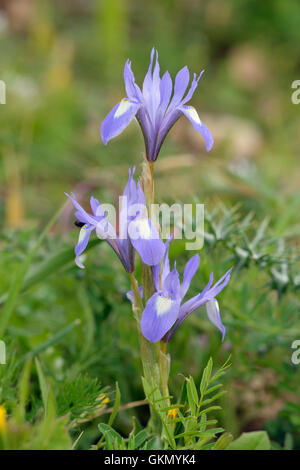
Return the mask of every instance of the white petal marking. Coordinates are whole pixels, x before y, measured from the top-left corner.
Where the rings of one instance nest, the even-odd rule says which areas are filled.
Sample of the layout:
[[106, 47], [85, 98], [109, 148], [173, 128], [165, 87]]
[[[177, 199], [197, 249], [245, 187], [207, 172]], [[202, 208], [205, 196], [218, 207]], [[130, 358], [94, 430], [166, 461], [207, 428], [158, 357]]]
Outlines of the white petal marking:
[[139, 235], [140, 235], [142, 239], [150, 239], [151, 237], [151, 230], [148, 219], [143, 217], [144, 218], [140, 218], [136, 221], [136, 225], [138, 229]]
[[197, 123], [195, 124], [201, 125], [202, 123], [197, 112], [195, 108], [191, 106], [189, 106], [187, 112], [193, 121]]
[[156, 305], [156, 312], [158, 316], [159, 316], [163, 315], [169, 311], [172, 304], [172, 300], [164, 296], [160, 296], [157, 298]]
[[114, 118], [116, 118], [120, 117], [128, 111], [133, 105], [128, 99], [124, 98], [120, 103], [120, 104], [116, 111], [114, 115]]
[[78, 243], [81, 243], [83, 240], [86, 234], [87, 226], [88, 225], [84, 225], [84, 227], [83, 225], [79, 233]]

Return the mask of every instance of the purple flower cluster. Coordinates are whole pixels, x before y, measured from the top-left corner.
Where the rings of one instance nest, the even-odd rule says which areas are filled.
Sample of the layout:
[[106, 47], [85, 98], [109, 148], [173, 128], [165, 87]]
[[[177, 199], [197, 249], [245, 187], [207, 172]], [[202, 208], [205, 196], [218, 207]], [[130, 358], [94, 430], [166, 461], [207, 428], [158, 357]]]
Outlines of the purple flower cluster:
[[144, 194], [139, 182], [136, 184], [133, 177], [135, 169], [129, 171], [129, 178], [123, 193], [123, 197], [127, 201], [126, 210], [120, 208], [120, 225], [118, 234], [108, 220], [107, 215], [100, 204], [97, 199], [91, 196], [90, 203], [92, 214], [87, 213], [77, 201], [74, 195], [70, 195], [66, 194], [72, 201], [76, 209], [75, 215], [78, 221], [83, 225], [81, 229], [78, 242], [75, 248], [76, 264], [83, 269], [82, 259], [82, 255], [88, 243], [91, 234], [94, 230], [99, 238], [105, 239], [115, 252], [119, 258], [125, 269], [129, 273], [134, 272], [135, 249], [139, 254], [143, 262], [148, 265], [153, 266], [160, 262], [164, 252], [164, 244], [160, 238], [157, 230], [151, 221], [145, 216], [146, 210]]
[[[184, 302], [183, 300], [188, 291], [191, 281], [199, 267], [200, 259], [198, 253], [187, 262], [184, 272], [181, 284], [175, 262], [173, 270], [170, 270], [169, 254], [169, 240], [165, 245], [165, 251], [161, 269], [160, 264], [153, 266], [153, 277], [156, 291], [147, 302], [141, 318], [141, 330], [145, 338], [152, 342], [162, 341], [169, 342], [176, 330], [189, 315], [196, 310], [205, 305], [209, 320], [220, 330], [223, 340], [225, 335], [225, 328], [221, 320], [218, 303], [216, 297], [226, 286], [230, 279], [231, 269], [224, 274], [213, 286], [213, 274], [212, 272], [208, 283], [201, 293]], [[132, 293], [128, 292], [128, 298], [133, 302]]]
[[[69, 196], [76, 209], [75, 215], [81, 228], [79, 240], [75, 248], [76, 264], [83, 269], [82, 256], [91, 234], [94, 230], [98, 237], [105, 239], [115, 252], [128, 273], [134, 272], [135, 252], [137, 251], [143, 263], [152, 267], [155, 292], [147, 301], [141, 319], [141, 331], [146, 339], [154, 343], [161, 340], [168, 342], [182, 322], [194, 311], [205, 305], [209, 320], [220, 330], [223, 340], [225, 333], [225, 328], [221, 320], [217, 296], [229, 282], [231, 270], [227, 271], [213, 286], [213, 273], [202, 292], [188, 300], [184, 301], [192, 279], [198, 270], [200, 259], [198, 254], [192, 257], [185, 266], [182, 283], [175, 265], [170, 271], [169, 252], [170, 239], [164, 244], [160, 237], [157, 229], [147, 215], [144, 193], [140, 183], [134, 182], [134, 169], [129, 171], [129, 178], [123, 193], [127, 203], [126, 208], [120, 207], [120, 221], [118, 233], [109, 221], [107, 215], [98, 201], [92, 197], [90, 203], [92, 213], [86, 212], [73, 195]], [[101, 134], [104, 144], [121, 133], [136, 116], [141, 127], [145, 142], [147, 160], [152, 162], [156, 160], [163, 142], [169, 130], [183, 113], [190, 121], [194, 128], [202, 134], [208, 152], [214, 143], [210, 132], [200, 119], [196, 110], [187, 104], [191, 99], [203, 72], [193, 78], [189, 88], [190, 76], [187, 66], [183, 68], [177, 73], [173, 87], [169, 72], [165, 72], [161, 79], [157, 53], [153, 48], [149, 67], [144, 80], [142, 90], [137, 86], [129, 61], [125, 63], [124, 78], [127, 96], [111, 110], [102, 123]], [[135, 302], [133, 292], [129, 291], [127, 295], [131, 302]], [[143, 298], [143, 288], [139, 287], [140, 294]]]
[[[200, 119], [195, 108], [187, 105], [197, 87], [203, 71], [198, 76], [194, 74], [189, 90], [190, 74], [188, 68], [184, 67], [177, 73], [173, 87], [172, 80], [167, 70], [160, 79], [160, 69], [157, 52], [152, 48], [150, 64], [144, 80], [142, 90], [136, 84], [130, 61], [125, 62], [124, 79], [127, 96], [112, 109], [103, 121], [101, 129], [101, 136], [104, 144], [121, 133], [136, 116], [142, 130], [145, 142], [146, 156], [149, 161], [155, 161], [158, 155], [163, 142], [168, 132], [182, 114], [188, 118], [196, 131], [200, 132], [205, 141], [207, 152], [213, 147], [213, 138], [209, 130]], [[153, 68], [154, 54], [156, 54], [156, 60]]]

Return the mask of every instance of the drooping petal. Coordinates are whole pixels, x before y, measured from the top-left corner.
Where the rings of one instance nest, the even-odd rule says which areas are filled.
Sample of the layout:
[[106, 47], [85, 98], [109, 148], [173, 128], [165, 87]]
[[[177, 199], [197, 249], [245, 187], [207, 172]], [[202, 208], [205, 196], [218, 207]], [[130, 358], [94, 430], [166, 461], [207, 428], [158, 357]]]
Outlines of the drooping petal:
[[219, 329], [222, 334], [222, 341], [224, 340], [225, 332], [226, 334], [226, 329], [221, 320], [219, 307], [218, 302], [216, 299], [214, 299], [206, 303], [206, 307], [207, 315], [210, 321]]
[[181, 285], [181, 297], [183, 298], [187, 292], [190, 286], [191, 281], [195, 274], [198, 269], [200, 261], [200, 258], [198, 254], [196, 254], [187, 262], [185, 268], [183, 277], [183, 281]]
[[75, 247], [75, 254], [76, 256], [75, 261], [78, 267], [84, 269], [84, 266], [82, 262], [81, 256], [85, 249], [88, 243], [93, 228], [88, 225], [84, 225], [81, 229], [79, 235], [78, 243]]
[[148, 301], [143, 312], [140, 325], [143, 336], [151, 342], [154, 343], [162, 339], [176, 321], [179, 309], [179, 301], [171, 299], [162, 295], [161, 293], [155, 293]]
[[208, 128], [204, 125], [200, 119], [198, 114], [195, 108], [191, 106], [183, 106], [179, 108], [185, 116], [189, 119], [193, 126], [195, 130], [199, 131], [203, 137], [205, 141], [207, 151], [210, 151], [213, 145], [213, 138], [211, 133]]
[[164, 243], [160, 238], [157, 230], [152, 222], [148, 218], [144, 217], [138, 217], [129, 223], [128, 231], [133, 247], [137, 250], [140, 255], [143, 262], [149, 266], [153, 266], [158, 264], [162, 258], [165, 250]]
[[127, 127], [136, 114], [141, 105], [140, 103], [134, 103], [130, 101], [126, 98], [125, 98], [113, 108], [106, 117], [102, 123], [101, 130], [101, 136], [104, 144], [107, 145], [108, 141], [117, 136]]

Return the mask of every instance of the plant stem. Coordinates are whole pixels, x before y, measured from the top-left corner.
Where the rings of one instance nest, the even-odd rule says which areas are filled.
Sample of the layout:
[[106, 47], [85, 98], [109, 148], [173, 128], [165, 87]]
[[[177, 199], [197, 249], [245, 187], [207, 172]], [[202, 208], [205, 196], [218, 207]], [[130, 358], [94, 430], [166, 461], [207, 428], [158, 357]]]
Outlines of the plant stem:
[[[145, 394], [149, 401], [153, 403], [153, 399], [152, 392], [156, 390], [156, 396], [165, 397], [169, 397], [168, 382], [170, 363], [170, 359], [166, 352], [166, 346], [163, 342], [151, 343], [142, 335], [140, 328], [140, 321], [144, 307], [138, 287], [138, 284], [133, 273], [129, 275], [135, 299], [133, 309], [138, 325], [139, 338], [144, 377], [143, 382]], [[145, 196], [147, 206], [148, 216], [155, 225], [157, 225], [152, 207], [154, 200], [154, 167], [153, 162], [145, 161], [142, 174], [141, 181]], [[142, 264], [142, 273], [143, 295], [145, 304], [155, 291], [152, 272], [152, 267]], [[161, 420], [153, 404], [150, 408], [151, 416], [150, 425], [152, 429], [156, 434], [161, 433], [162, 429], [162, 425]], [[159, 406], [163, 408], [169, 405], [169, 399], [161, 400]]]
[[[151, 390], [157, 389], [161, 391], [161, 383], [159, 363], [159, 343], [150, 343], [142, 334], [140, 328], [140, 321], [143, 309], [143, 304], [138, 287], [137, 281], [133, 273], [129, 273], [129, 277], [134, 295], [134, 303], [133, 310], [137, 323], [142, 364], [143, 366], [143, 372], [145, 380]], [[160, 433], [161, 429], [161, 424], [157, 414], [150, 405], [150, 411], [151, 417], [149, 425], [154, 433]], [[144, 389], [146, 396], [148, 392]]]

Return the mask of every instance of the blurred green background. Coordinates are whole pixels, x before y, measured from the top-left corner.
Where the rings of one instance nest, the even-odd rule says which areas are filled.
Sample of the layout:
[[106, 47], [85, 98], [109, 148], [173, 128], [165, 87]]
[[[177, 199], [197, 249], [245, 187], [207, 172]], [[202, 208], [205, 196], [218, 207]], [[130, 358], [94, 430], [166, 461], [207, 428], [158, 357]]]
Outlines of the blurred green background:
[[[216, 139], [210, 154], [205, 153], [203, 141], [183, 117], [172, 129], [155, 166], [157, 202], [192, 202], [196, 198], [205, 205], [207, 213], [207, 243], [202, 251], [200, 272], [193, 286], [195, 293], [205, 285], [209, 272], [213, 270], [216, 278], [234, 264], [238, 269], [229, 286], [221, 295], [222, 317], [229, 333], [223, 346], [217, 333], [200, 313], [187, 321], [174, 338], [170, 347], [173, 359], [171, 388], [176, 395], [181, 373], [199, 378], [205, 361], [211, 354], [219, 364], [232, 352], [232, 366], [226, 385], [228, 391], [221, 420], [224, 426], [237, 436], [241, 431], [263, 428], [269, 431], [275, 447], [300, 448], [300, 368], [291, 363], [291, 342], [300, 338], [299, 317], [299, 255], [300, 107], [291, 103], [292, 82], [300, 77], [300, 3], [292, 0], [275, 0], [271, 2], [227, 0], [169, 0], [148, 2], [139, 0], [1, 0], [0, 4], [1, 78], [7, 86], [6, 105], [0, 105], [0, 217], [0, 295], [5, 296], [20, 264], [51, 217], [66, 202], [64, 192], [74, 191], [84, 204], [92, 194], [104, 202], [114, 201], [126, 182], [128, 165], [136, 165], [139, 171], [143, 153], [143, 141], [139, 127], [132, 123], [124, 133], [105, 147], [100, 138], [100, 123], [111, 108], [124, 96], [123, 69], [126, 59], [130, 57], [137, 83], [141, 84], [148, 66], [151, 47], [158, 48], [161, 71], [168, 69], [172, 77], [186, 64], [192, 72], [205, 71], [191, 102]], [[18, 358], [42, 344], [75, 319], [80, 318], [82, 324], [40, 355], [47, 373], [58, 384], [73, 380], [79, 372], [98, 378], [103, 386], [112, 387], [115, 380], [119, 381], [123, 403], [143, 398], [137, 369], [140, 365], [135, 327], [125, 295], [129, 282], [108, 247], [103, 244], [90, 251], [84, 273], [70, 262], [19, 297], [7, 330], [8, 354]], [[73, 208], [67, 204], [34, 257], [30, 273], [50, 257], [73, 246], [78, 234], [73, 225]], [[5, 369], [1, 366], [2, 381], [1, 398], [10, 412], [16, 399], [14, 385], [18, 374], [5, 380]], [[98, 432], [91, 421], [80, 444], [84, 449], [93, 442]], [[170, 253], [182, 264], [188, 257], [178, 241]], [[128, 412], [119, 416], [119, 428], [125, 432], [129, 426], [130, 417]], [[40, 406], [38, 394], [32, 403], [31, 420]], [[134, 412], [144, 422], [146, 410], [138, 409]]]

